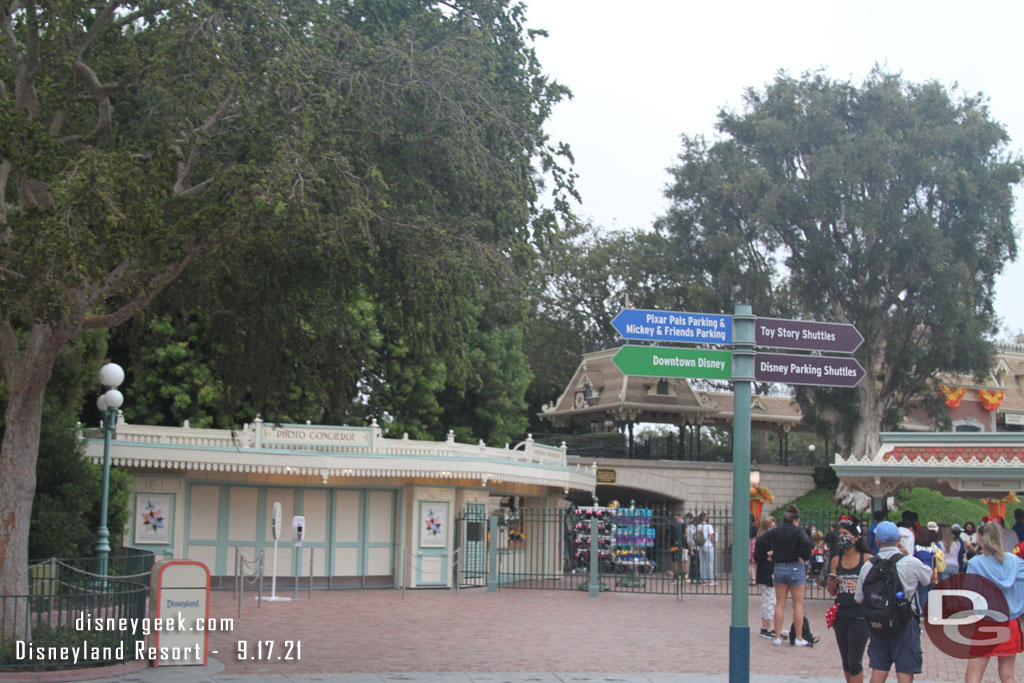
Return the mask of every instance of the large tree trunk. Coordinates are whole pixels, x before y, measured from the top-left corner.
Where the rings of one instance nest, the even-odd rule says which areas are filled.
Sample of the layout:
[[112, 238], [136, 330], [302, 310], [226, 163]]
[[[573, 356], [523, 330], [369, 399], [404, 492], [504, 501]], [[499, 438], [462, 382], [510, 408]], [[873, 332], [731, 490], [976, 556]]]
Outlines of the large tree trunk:
[[[35, 485], [44, 392], [56, 358], [67, 341], [47, 327], [37, 326], [31, 331], [25, 353], [18, 358], [16, 349], [2, 348], [8, 391], [3, 441], [0, 447], [0, 596], [24, 596], [28, 594], [28, 536]], [[13, 600], [5, 600], [0, 631], [17, 639], [26, 638], [24, 617], [26, 604], [18, 604]], [[14, 614], [16, 607], [21, 619], [15, 621]]]
[[849, 443], [843, 445], [847, 450], [842, 454], [847, 457], [854, 456], [861, 458], [867, 456], [872, 457], [877, 454], [881, 444], [880, 435], [880, 426], [884, 424], [884, 417], [886, 408], [882, 395], [881, 388], [875, 379], [879, 374], [876, 363], [867, 362], [868, 374], [855, 389], [857, 393], [857, 408], [859, 416], [858, 424]]

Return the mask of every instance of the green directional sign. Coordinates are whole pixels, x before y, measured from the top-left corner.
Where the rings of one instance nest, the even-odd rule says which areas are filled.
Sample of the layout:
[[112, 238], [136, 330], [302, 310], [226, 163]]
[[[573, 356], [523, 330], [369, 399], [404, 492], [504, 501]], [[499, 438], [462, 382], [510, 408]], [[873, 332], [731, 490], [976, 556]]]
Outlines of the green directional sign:
[[613, 358], [614, 362], [624, 375], [635, 376], [697, 378], [730, 380], [732, 375], [732, 354], [728, 351], [682, 348], [635, 346], [622, 346]]

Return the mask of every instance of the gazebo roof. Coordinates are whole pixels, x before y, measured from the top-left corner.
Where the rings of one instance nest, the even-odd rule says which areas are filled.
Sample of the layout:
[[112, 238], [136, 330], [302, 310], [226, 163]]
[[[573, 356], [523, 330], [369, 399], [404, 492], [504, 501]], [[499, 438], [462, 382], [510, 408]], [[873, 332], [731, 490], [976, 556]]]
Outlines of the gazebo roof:
[[[659, 378], [624, 375], [611, 360], [620, 347], [585, 354], [563, 393], [553, 404], [545, 406], [540, 416], [562, 427], [575, 420], [588, 419], [595, 421], [671, 423], [670, 424], [723, 422], [733, 420], [734, 396], [726, 387], [702, 386], [681, 378]], [[801, 411], [792, 397], [755, 395], [752, 399], [751, 420], [782, 425], [800, 423]]]

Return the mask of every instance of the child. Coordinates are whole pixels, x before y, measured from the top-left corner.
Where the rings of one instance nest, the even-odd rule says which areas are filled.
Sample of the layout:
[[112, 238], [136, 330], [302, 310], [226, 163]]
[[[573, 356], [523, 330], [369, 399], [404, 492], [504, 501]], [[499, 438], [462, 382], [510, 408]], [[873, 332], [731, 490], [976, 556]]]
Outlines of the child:
[[824, 542], [824, 534], [819, 530], [815, 530], [813, 534], [812, 541], [813, 546], [810, 561], [810, 566], [808, 572], [809, 576], [818, 577], [821, 573], [821, 571], [825, 565], [827, 558], [827, 549]]

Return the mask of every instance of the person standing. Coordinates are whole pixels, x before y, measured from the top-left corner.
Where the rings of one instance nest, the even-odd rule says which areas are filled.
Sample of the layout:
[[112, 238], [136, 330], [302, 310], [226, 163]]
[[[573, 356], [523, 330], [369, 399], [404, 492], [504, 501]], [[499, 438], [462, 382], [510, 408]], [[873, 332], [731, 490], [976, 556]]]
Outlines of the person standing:
[[[872, 670], [871, 683], [884, 683], [891, 668], [896, 668], [898, 683], [910, 683], [916, 674], [921, 673], [923, 660], [920, 636], [920, 625], [916, 617], [908, 619], [896, 635], [885, 635], [875, 632], [871, 634], [868, 650], [869, 664]], [[900, 541], [900, 532], [896, 525], [888, 521], [878, 523], [874, 535], [880, 548], [877, 557], [884, 559], [895, 559], [895, 567], [906, 599], [915, 604], [918, 586], [930, 582], [933, 570], [912, 555], [913, 547], [905, 548]], [[874, 557], [871, 562], [866, 562], [859, 572], [855, 594], [855, 603], [862, 605], [864, 601], [864, 583], [875, 562]]]
[[678, 583], [685, 583], [688, 569], [689, 547], [687, 541], [686, 525], [683, 513], [680, 512], [675, 515], [675, 522], [672, 528], [671, 546], [672, 558], [674, 562], [674, 569], [673, 580]]
[[1004, 519], [998, 516], [991, 519], [983, 519], [983, 521], [992, 521], [997, 520], [1000, 526], [1003, 546], [1004, 551], [1009, 553], [1013, 552], [1014, 548], [1021, 542], [1012, 528], [1006, 528]]
[[938, 579], [938, 574], [934, 544], [935, 538], [935, 532], [926, 527], [921, 529], [918, 533], [916, 539], [917, 544], [910, 554], [932, 569], [932, 577], [926, 584], [922, 583], [918, 588], [918, 604], [922, 607], [926, 604], [928, 592]]
[[700, 582], [700, 563], [699, 556], [694, 537], [695, 535], [697, 526], [692, 513], [687, 512], [684, 518], [686, 530], [686, 541], [688, 549], [690, 582], [695, 584]]
[[706, 513], [700, 513], [698, 528], [703, 535], [704, 539], [704, 543], [698, 548], [700, 559], [700, 570], [703, 584], [711, 585], [715, 585], [714, 577], [715, 545], [715, 533], [713, 525], [707, 521], [707, 517]]
[[872, 513], [873, 522], [868, 530], [866, 541], [868, 546], [873, 554], [878, 554], [878, 547], [874, 537], [875, 530], [878, 524], [887, 519], [887, 511], [883, 510], [874, 510]]
[[963, 530], [960, 535], [960, 539], [963, 544], [965, 554], [965, 558], [968, 562], [978, 551], [978, 536], [974, 522], [968, 521], [963, 524]]
[[832, 557], [838, 554], [838, 523], [834, 521], [829, 524], [829, 530], [824, 537], [825, 544], [828, 550], [828, 555], [826, 562], [830, 565]]
[[834, 596], [837, 607], [836, 618], [833, 626], [837, 643], [841, 656], [843, 672], [847, 683], [863, 683], [863, 655], [868, 642], [870, 630], [866, 620], [855, 598], [858, 577], [865, 563], [873, 557], [862, 535], [860, 526], [852, 519], [843, 517], [838, 524], [838, 554], [831, 560], [826, 586], [830, 595]]
[[1014, 510], [1015, 522], [1012, 529], [1016, 534], [1018, 539], [1018, 543], [1024, 542], [1024, 509], [1018, 508]]
[[761, 624], [760, 637], [774, 640], [777, 636], [773, 626], [776, 603], [776, 596], [772, 576], [774, 565], [771, 559], [772, 552], [768, 547], [766, 536], [767, 532], [776, 527], [776, 521], [773, 516], [767, 515], [762, 518], [754, 544], [753, 556], [755, 563], [755, 584], [759, 587], [761, 596], [760, 613]]
[[811, 555], [811, 542], [805, 530], [799, 526], [799, 510], [796, 505], [790, 505], [784, 514], [783, 524], [772, 529], [765, 534], [767, 547], [772, 553], [771, 558], [774, 562], [773, 579], [776, 596], [774, 623], [776, 636], [773, 645], [782, 645], [781, 636], [787, 597], [791, 596], [793, 605], [795, 646], [806, 646], [810, 643], [803, 639], [803, 623], [804, 615], [803, 602], [807, 577], [806, 572], [806, 563]]
[[1006, 624], [1010, 631], [1010, 637], [985, 656], [968, 659], [965, 681], [969, 683], [977, 683], [981, 681], [990, 658], [995, 656], [998, 661], [998, 672], [1000, 680], [1005, 683], [1014, 681], [1015, 656], [1024, 649], [1024, 636], [1018, 619], [1024, 612], [1024, 561], [1003, 549], [1003, 527], [1001, 522], [990, 521], [983, 524], [979, 533], [979, 553], [968, 562], [967, 573], [981, 576], [995, 583], [1003, 592], [1006, 597], [1009, 612]]

